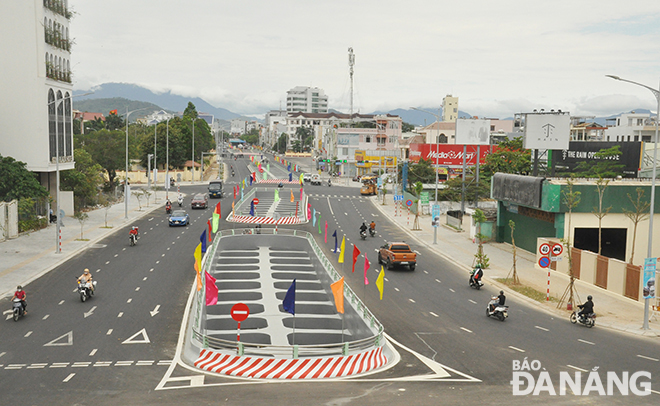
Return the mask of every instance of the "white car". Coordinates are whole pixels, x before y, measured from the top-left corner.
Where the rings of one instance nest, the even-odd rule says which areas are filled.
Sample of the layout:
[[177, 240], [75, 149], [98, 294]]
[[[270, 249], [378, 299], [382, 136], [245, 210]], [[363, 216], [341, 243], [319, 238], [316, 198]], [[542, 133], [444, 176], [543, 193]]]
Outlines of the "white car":
[[320, 175], [316, 174], [312, 175], [311, 174], [311, 178], [310, 183], [313, 185], [321, 185], [321, 179]]
[[311, 180], [311, 176], [313, 176], [309, 173], [303, 173], [303, 181], [305, 182], [309, 182]]

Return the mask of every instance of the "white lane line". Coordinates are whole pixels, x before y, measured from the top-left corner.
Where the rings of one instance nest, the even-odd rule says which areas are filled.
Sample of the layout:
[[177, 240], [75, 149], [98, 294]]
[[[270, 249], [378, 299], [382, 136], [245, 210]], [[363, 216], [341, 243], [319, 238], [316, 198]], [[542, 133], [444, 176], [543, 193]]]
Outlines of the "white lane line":
[[144, 276], [143, 281], [146, 281], [147, 279], [147, 277], [145, 277]]
[[173, 241], [172, 244], [173, 245], [176, 243]]
[[172, 361], [173, 360], [161, 360], [156, 364], [159, 366], [167, 366], [171, 365]]
[[30, 336], [33, 332], [34, 331], [28, 331], [24, 336], [24, 338], [26, 338]]
[[112, 333], [113, 329], [109, 329], [106, 334], [106, 335], [110, 335]]
[[2, 352], [1, 354], [0, 352], [0, 357], [4, 356], [6, 353], [7, 352]]
[[53, 363], [48, 367], [51, 368], [63, 368], [68, 367], [69, 363], [67, 362], [62, 362], [58, 363]]
[[132, 298], [129, 298], [127, 301], [127, 303], [131, 303], [132, 302]]
[[48, 314], [46, 315], [42, 318], [42, 320], [46, 320], [49, 316]]
[[153, 272], [154, 268], [152, 268], [148, 271], [150, 272]]
[[400, 290], [399, 289], [395, 287], [395, 289], [394, 287], [395, 291], [399, 292]]
[[415, 300], [409, 298], [408, 300], [413, 303], [416, 303]]
[[27, 369], [42, 369], [44, 368], [49, 364], [45, 363], [34, 363], [28, 366], [27, 365]]
[[97, 269], [95, 272], [97, 273], [101, 271], [101, 269]]
[[438, 315], [433, 312], [428, 312], [435, 317], [440, 317]]
[[384, 280], [387, 282], [389, 282], [389, 279], [385, 277]]
[[595, 345], [595, 343], [588, 341], [580, 339], [578, 339], [578, 341], [583, 343], [591, 345]]
[[107, 367], [111, 365], [112, 363], [112, 361], [98, 361], [92, 366], [97, 367]]
[[465, 331], [469, 333], [472, 333], [472, 331], [463, 327], [460, 327], [460, 329]]
[[72, 373], [68, 375], [63, 381], [63, 382], [67, 382], [72, 379], [75, 375], [75, 373]]
[[450, 288], [449, 290], [454, 293], [455, 293], [455, 290]]
[[136, 287], [135, 291], [139, 291], [140, 289], [140, 287]]
[[156, 261], [156, 264], [159, 264], [160, 262], [161, 261]]
[[164, 257], [165, 256], [164, 252], [161, 256], [162, 257]]
[[138, 366], [149, 366], [153, 365], [155, 361], [151, 360], [144, 360], [142, 361], [138, 360], [135, 365]]
[[434, 280], [438, 283], [441, 283], [441, 281], [437, 279]]
[[549, 331], [549, 329], [543, 327], [537, 326], [535, 326], [535, 328], [545, 331]]
[[567, 367], [583, 372], [588, 372], [587, 370], [580, 368], [570, 365], [566, 365]]
[[526, 351], [521, 349], [520, 349], [516, 347], [510, 346], [507, 347], [510, 348], [516, 351], [523, 353]]
[[637, 357], [653, 361], [658, 362], [660, 361], [659, 359], [649, 357], [641, 355], [637, 355]]
[[[118, 257], [118, 254], [115, 254], [114, 257]], [[124, 249], [125, 249], [125, 248], [124, 247]]]
[[650, 392], [660, 395], [660, 392], [658, 391], [654, 391], [656, 390], [649, 389]]
[[7, 369], [21, 369], [27, 365], [25, 364], [9, 364], [4, 368]]
[[63, 304], [65, 301], [66, 300], [62, 300], [57, 304], [59, 305]]
[[118, 366], [130, 366], [132, 365], [134, 361], [118, 361], [113, 365]]
[[110, 261], [106, 261], [105, 263], [106, 265], [110, 263]]
[[92, 363], [90, 362], [75, 362], [70, 366], [74, 368], [79, 367], [87, 367]]
[[71, 291], [74, 293], [78, 291], [77, 290], [79, 289], [75, 288]]
[[89, 356], [94, 356], [98, 350], [99, 349], [94, 349], [90, 352]]
[[428, 274], [428, 271], [424, 270], [423, 272], [426, 274]]
[[124, 313], [122, 312], [120, 312], [117, 317], [120, 318], [122, 317]]
[[474, 304], [477, 304], [477, 302], [471, 299], [469, 299], [469, 303], [470, 302]]

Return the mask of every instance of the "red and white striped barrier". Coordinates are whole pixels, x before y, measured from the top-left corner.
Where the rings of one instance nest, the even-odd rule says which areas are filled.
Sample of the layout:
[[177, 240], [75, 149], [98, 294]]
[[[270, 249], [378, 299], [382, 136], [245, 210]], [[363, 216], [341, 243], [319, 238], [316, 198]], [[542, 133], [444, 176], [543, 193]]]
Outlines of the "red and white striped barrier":
[[319, 358], [283, 359], [240, 356], [227, 354], [212, 350], [202, 349], [199, 357], [194, 364], [197, 368], [210, 372], [239, 377], [259, 379], [315, 379], [345, 377], [367, 372], [383, 366], [388, 362], [382, 351], [383, 347], [379, 347], [362, 353], [346, 356]]
[[295, 217], [280, 217], [280, 219], [276, 221], [273, 217], [259, 216], [248, 216], [238, 215], [233, 217], [229, 216], [227, 221], [231, 221], [239, 223], [256, 224], [301, 224], [300, 218]]
[[256, 182], [258, 183], [269, 183], [273, 184], [274, 183], [293, 184], [300, 184], [299, 180], [297, 179], [290, 181], [287, 179], [271, 179], [263, 180], [265, 179], [261, 179]]

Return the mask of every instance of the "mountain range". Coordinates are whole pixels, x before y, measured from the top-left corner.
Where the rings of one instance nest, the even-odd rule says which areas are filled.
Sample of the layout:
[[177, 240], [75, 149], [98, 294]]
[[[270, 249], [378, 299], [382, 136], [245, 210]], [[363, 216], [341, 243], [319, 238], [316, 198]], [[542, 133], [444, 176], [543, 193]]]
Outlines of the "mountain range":
[[[153, 110], [165, 110], [171, 112], [182, 112], [191, 101], [199, 112], [213, 114], [217, 120], [226, 121], [222, 127], [228, 126], [231, 119], [242, 118], [261, 121], [254, 117], [245, 116], [219, 107], [215, 107], [199, 97], [190, 98], [174, 94], [170, 91], [162, 93], [157, 93], [135, 84], [121, 83], [105, 83], [88, 90], [74, 90], [74, 96], [92, 92], [92, 94], [77, 97], [74, 101], [74, 108], [83, 111], [107, 113], [110, 109], [118, 109], [120, 114], [127, 106], [130, 111], [144, 107], [153, 107]], [[400, 116], [404, 122], [416, 125], [426, 125], [435, 122], [435, 116], [419, 110], [397, 108], [389, 111], [378, 111], [368, 114], [390, 114]], [[620, 113], [604, 117], [597, 117], [592, 120], [601, 125], [606, 125], [607, 120], [617, 117]], [[424, 107], [425, 111], [441, 113], [441, 109], [437, 107]], [[459, 118], [470, 118], [471, 114], [459, 110], [458, 114]], [[648, 109], [634, 109], [638, 113], [652, 113]]]

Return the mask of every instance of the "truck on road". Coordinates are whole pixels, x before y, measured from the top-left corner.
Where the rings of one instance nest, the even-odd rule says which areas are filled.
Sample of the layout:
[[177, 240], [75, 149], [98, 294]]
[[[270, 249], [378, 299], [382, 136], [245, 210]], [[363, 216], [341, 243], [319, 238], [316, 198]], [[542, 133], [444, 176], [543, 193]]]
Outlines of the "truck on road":
[[414, 271], [416, 266], [416, 253], [412, 251], [409, 245], [404, 242], [390, 242], [380, 247], [378, 254], [378, 264], [385, 264], [387, 269], [393, 269], [393, 267], [400, 265], [407, 265], [411, 271]]

